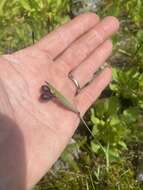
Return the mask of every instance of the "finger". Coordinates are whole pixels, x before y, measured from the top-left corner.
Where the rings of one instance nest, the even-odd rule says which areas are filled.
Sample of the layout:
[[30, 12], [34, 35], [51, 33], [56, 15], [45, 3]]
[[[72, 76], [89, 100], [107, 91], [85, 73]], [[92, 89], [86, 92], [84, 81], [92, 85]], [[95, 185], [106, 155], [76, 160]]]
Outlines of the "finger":
[[91, 84], [90, 84], [78, 94], [76, 98], [76, 102], [78, 109], [82, 112], [80, 113], [85, 113], [87, 110], [94, 102], [99, 96], [101, 93], [109, 83], [111, 81], [112, 71], [111, 73], [111, 68], [105, 68], [107, 69], [103, 70], [101, 74], [95, 78]]
[[[105, 63], [106, 59], [111, 55], [112, 49], [112, 44], [111, 40], [107, 40], [92, 53], [86, 60], [79, 65], [76, 69], [72, 71], [72, 77], [78, 81], [80, 87], [82, 87], [93, 78], [93, 74], [98, 70], [101, 65]], [[73, 88], [75, 88], [74, 86]]]
[[55, 30], [39, 41], [35, 46], [41, 50], [47, 51], [48, 54], [53, 58], [57, 57], [60, 53], [64, 51], [70, 44], [80, 36], [86, 32], [97, 24], [99, 20], [99, 18], [96, 14], [92, 13], [85, 13], [75, 18], [69, 22], [60, 27]]
[[72, 70], [78, 65], [94, 51], [96, 47], [100, 45], [115, 32], [117, 31], [119, 27], [119, 23], [117, 19], [114, 17], [107, 17], [104, 19], [99, 23], [92, 29], [87, 33], [80, 38], [61, 55], [57, 61], [60, 62], [62, 68], [63, 67], [64, 67], [68, 69], [67, 72], [71, 71]]

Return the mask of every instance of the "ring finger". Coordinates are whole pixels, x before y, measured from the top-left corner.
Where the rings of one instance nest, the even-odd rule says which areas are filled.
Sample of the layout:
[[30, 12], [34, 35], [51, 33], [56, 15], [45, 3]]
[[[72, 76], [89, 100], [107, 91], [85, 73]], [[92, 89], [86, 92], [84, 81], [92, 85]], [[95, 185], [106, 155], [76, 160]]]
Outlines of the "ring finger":
[[[74, 80], [77, 81], [77, 82], [81, 88], [88, 82], [93, 78], [93, 74], [97, 71], [102, 64], [104, 64], [107, 59], [110, 55], [112, 51], [112, 44], [111, 40], [107, 40], [92, 53], [87, 59], [83, 62], [74, 70], [70, 73]], [[75, 86], [73, 83], [73, 87], [75, 90]], [[74, 81], [73, 82], [74, 84]]]

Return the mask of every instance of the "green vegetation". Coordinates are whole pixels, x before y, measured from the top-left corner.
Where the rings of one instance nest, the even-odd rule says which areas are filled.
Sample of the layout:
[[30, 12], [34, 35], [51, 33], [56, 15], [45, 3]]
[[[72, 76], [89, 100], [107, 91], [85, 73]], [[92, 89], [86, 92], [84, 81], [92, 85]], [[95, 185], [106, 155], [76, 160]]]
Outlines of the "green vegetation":
[[33, 41], [33, 36], [35, 40], [39, 39], [50, 31], [54, 29], [57, 25], [62, 23], [69, 19], [69, 16], [66, 16], [68, 10], [69, 13], [69, 0], [14, 0], [1, 0], [0, 3], [0, 26], [1, 24], [0, 31], [0, 43], [1, 41], [0, 49], [0, 53], [7, 52], [11, 52], [29, 45], [34, 42]]
[[141, 178], [139, 174], [143, 174], [143, 114], [143, 28], [143, 0], [110, 0], [106, 1], [92, 0], [81, 0], [77, 1], [59, 0], [31, 0], [33, 1], [23, 0], [19, 1], [15, 0], [1, 0], [0, 5], [0, 18], [1, 22], [0, 35], [0, 52], [14, 51], [33, 43], [32, 38], [33, 33], [36, 41], [56, 26], [69, 19], [70, 16], [78, 15], [81, 12], [85, 12], [90, 10], [95, 11], [102, 17], [109, 15], [117, 16], [121, 24], [119, 33], [113, 37], [114, 51], [112, 56], [108, 62], [113, 66], [113, 80], [108, 89], [105, 90], [98, 101], [92, 107], [86, 115], [86, 120], [93, 131], [95, 138], [92, 138], [86, 129], [82, 128], [82, 133], [76, 134], [74, 143], [70, 144], [64, 152], [60, 160], [53, 168], [41, 181], [35, 188], [35, 190], [53, 190], [51, 189], [61, 190], [139, 190], [143, 189]]

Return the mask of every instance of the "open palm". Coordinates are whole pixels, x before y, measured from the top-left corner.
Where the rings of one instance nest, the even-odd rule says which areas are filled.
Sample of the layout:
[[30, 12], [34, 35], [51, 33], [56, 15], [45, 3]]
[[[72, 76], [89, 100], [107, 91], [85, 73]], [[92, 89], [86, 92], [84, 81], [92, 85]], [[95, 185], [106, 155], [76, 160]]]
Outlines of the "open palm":
[[0, 75], [3, 92], [6, 95], [4, 101], [7, 102], [7, 108], [4, 114], [8, 114], [17, 124], [24, 138], [24, 143], [26, 159], [26, 188], [30, 187], [38, 181], [57, 159], [73, 134], [79, 123], [79, 118], [73, 113], [52, 101], [45, 103], [39, 102], [40, 91], [40, 87], [45, 81], [49, 81], [53, 85], [78, 107], [79, 110], [83, 115], [104, 89], [109, 83], [111, 79], [111, 69], [107, 68], [98, 76], [93, 80], [91, 84], [81, 90], [79, 94], [75, 96], [75, 87], [72, 81], [68, 78], [68, 74], [71, 70], [73, 76], [79, 83], [81, 87], [91, 80], [94, 73], [106, 60], [112, 52], [112, 44], [109, 38], [113, 33], [117, 31], [119, 25], [117, 19], [113, 17], [108, 17], [100, 21], [96, 15], [92, 13], [87, 13], [77, 17], [71, 21], [60, 27], [48, 35], [33, 46], [27, 48], [14, 53], [10, 55], [5, 55], [1, 57], [0, 62], [1, 73]]

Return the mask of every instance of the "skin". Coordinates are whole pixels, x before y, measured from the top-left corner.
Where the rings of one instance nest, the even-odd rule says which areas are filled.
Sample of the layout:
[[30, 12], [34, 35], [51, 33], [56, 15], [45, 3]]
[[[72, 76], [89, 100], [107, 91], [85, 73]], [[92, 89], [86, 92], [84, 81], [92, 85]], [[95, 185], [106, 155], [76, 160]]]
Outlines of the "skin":
[[81, 86], [85, 85], [92, 77], [94, 72], [103, 64], [110, 55], [112, 51], [112, 44], [109, 38], [119, 29], [119, 23], [117, 19], [113, 17], [107, 17], [102, 20], [94, 13], [86, 13], [77, 17], [71, 21], [58, 28], [46, 36], [33, 46], [24, 49], [9, 55], [3, 55], [0, 59], [0, 147], [0, 189], [5, 190], [9, 189], [14, 190], [25, 190], [29, 189], [38, 182], [43, 175], [47, 172], [58, 158], [74, 133], [79, 123], [79, 119], [76, 114], [60, 106], [52, 101], [45, 103], [39, 101], [40, 92], [39, 89], [45, 80], [54, 85], [64, 95], [75, 104], [82, 116], [98, 97], [111, 80], [111, 68], [107, 68], [99, 75], [85, 88], [76, 96], [74, 96], [76, 90], [74, 84], [68, 77], [68, 73], [73, 70], [72, 74], [79, 82]]

